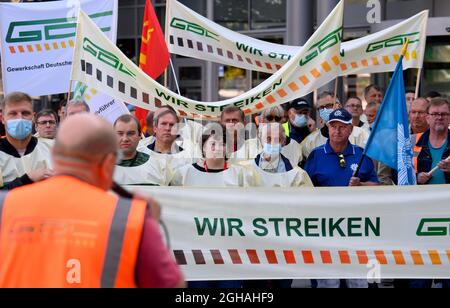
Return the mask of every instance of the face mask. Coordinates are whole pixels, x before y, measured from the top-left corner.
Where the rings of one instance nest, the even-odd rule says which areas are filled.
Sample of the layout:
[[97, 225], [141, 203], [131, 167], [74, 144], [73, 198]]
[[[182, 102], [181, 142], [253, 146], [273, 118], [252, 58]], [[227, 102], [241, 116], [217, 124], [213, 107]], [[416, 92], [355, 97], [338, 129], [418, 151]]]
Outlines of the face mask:
[[19, 140], [23, 140], [25, 139], [31, 134], [32, 130], [32, 121], [24, 119], [15, 119], [13, 120], [8, 120], [6, 124], [7, 131], [10, 136], [15, 139]]
[[265, 143], [263, 146], [263, 150], [265, 154], [272, 156], [276, 156], [280, 154], [282, 148], [280, 144], [273, 144], [275, 145]]
[[328, 122], [329, 120], [329, 118], [331, 114], [334, 110], [335, 109], [321, 109], [320, 112], [320, 116], [323, 121]]
[[296, 127], [301, 128], [307, 126], [307, 117], [304, 115], [296, 115], [294, 121], [293, 125]]

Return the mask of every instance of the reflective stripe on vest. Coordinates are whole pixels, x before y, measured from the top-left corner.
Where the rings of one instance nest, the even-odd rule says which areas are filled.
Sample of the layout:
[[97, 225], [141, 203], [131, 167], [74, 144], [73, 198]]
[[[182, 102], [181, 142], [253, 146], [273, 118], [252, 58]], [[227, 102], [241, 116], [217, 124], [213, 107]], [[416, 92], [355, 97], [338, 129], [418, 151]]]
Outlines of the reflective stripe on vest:
[[131, 207], [132, 199], [119, 198], [114, 214], [110, 229], [107, 247], [101, 280], [101, 288], [114, 288], [118, 270], [123, 244], [126, 228]]
[[5, 197], [6, 199], [7, 192], [2, 191], [1, 193], [0, 191], [0, 232], [1, 230], [2, 220], [3, 208]]
[[422, 147], [418, 146], [417, 145], [419, 141], [423, 135], [423, 133], [419, 133], [421, 134], [417, 134], [416, 137], [415, 144], [413, 150], [413, 161], [416, 173], [417, 171], [418, 173], [418, 157], [421, 151], [422, 151]]
[[290, 137], [290, 133], [289, 122], [287, 122], [282, 125], [284, 129], [286, 137]]

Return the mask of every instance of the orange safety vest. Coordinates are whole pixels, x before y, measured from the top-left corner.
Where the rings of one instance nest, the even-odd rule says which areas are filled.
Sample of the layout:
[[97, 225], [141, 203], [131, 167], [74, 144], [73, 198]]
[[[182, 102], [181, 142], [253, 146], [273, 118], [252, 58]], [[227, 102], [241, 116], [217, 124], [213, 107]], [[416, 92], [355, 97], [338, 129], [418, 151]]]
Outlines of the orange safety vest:
[[146, 201], [117, 198], [111, 194], [72, 177], [58, 176], [42, 182], [19, 188], [1, 196], [0, 205], [0, 288], [9, 287], [65, 287], [72, 288], [82, 287], [89, 288], [136, 287], [135, 271], [146, 211]]
[[413, 150], [413, 161], [416, 173], [418, 173], [418, 157], [421, 151], [422, 151], [422, 147], [417, 145], [419, 141], [423, 135], [423, 133], [418, 133], [420, 134], [416, 134], [416, 138]]

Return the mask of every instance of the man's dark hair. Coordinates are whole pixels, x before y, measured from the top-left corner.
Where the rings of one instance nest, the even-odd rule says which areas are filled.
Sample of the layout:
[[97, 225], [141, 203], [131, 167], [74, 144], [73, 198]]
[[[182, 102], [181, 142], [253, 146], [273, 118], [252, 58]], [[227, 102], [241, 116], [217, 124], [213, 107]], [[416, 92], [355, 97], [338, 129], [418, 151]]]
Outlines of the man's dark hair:
[[440, 92], [435, 91], [431, 91], [429, 92], [424, 96], [427, 98], [432, 98], [430, 99], [439, 98], [443, 96], [439, 93]]
[[40, 111], [35, 115], [35, 123], [37, 123], [41, 117], [46, 116], [53, 116], [56, 122], [58, 123], [58, 117], [56, 113], [53, 110], [49, 109], [45, 109]]
[[382, 92], [382, 90], [380, 86], [374, 84], [370, 84], [370, 85], [366, 87], [364, 91], [364, 95], [365, 97], [369, 94], [370, 90], [374, 89], [375, 90], [381, 92]]
[[142, 133], [141, 132], [141, 126], [138, 119], [137, 118], [130, 114], [125, 114], [116, 119], [116, 120], [113, 125], [115, 127], [118, 122], [129, 123], [133, 121], [135, 122], [137, 126], [138, 134]]

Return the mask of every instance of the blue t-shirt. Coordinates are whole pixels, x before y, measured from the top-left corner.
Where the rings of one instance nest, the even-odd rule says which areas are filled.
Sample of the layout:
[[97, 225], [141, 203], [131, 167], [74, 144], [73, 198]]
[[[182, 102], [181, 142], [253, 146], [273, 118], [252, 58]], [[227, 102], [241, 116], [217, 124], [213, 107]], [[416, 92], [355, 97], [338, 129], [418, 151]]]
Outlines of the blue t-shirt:
[[[439, 162], [442, 161], [444, 153], [447, 148], [448, 142], [447, 140], [441, 147], [436, 149], [437, 148], [432, 147], [430, 143], [429, 142], [429, 146], [432, 158], [432, 169], [436, 167]], [[433, 176], [427, 184], [446, 184], [444, 173], [440, 169], [434, 173]]]
[[[308, 159], [304, 168], [310, 177], [315, 187], [334, 187], [338, 186], [343, 187], [348, 186], [351, 178], [358, 165], [363, 153], [363, 149], [355, 145], [349, 143], [343, 154], [345, 162], [345, 166], [341, 165], [339, 156], [331, 147], [328, 140], [327, 143], [313, 150]], [[379, 182], [371, 158], [365, 157], [360, 168], [359, 177], [362, 182]]]

